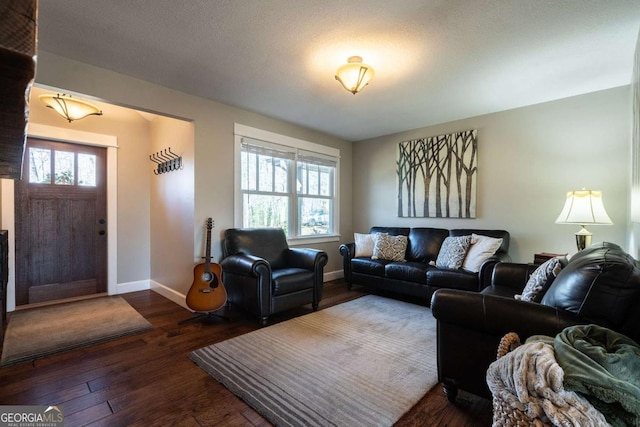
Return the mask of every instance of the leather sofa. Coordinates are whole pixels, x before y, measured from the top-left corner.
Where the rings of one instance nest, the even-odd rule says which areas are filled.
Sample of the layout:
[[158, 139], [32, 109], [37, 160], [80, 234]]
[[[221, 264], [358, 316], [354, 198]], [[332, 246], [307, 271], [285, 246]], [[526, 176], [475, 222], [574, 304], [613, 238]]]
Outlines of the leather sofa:
[[228, 296], [228, 302], [258, 316], [262, 325], [266, 324], [270, 315], [296, 307], [311, 303], [313, 311], [317, 310], [323, 292], [323, 269], [329, 259], [325, 251], [307, 248], [289, 248], [284, 231], [278, 228], [225, 229], [223, 244], [223, 258], [220, 263], [222, 270], [223, 280]]
[[539, 303], [514, 299], [514, 295], [522, 293], [529, 276], [537, 266], [529, 264], [498, 263], [494, 269], [490, 286], [477, 293], [445, 289], [436, 291], [432, 298], [431, 307], [433, 315], [437, 320], [437, 351], [438, 377], [449, 400], [454, 402], [458, 388], [489, 399], [491, 395], [486, 384], [486, 372], [489, 366], [496, 358], [496, 352], [500, 339], [507, 333], [516, 332], [522, 341], [533, 335], [543, 335], [554, 336], [569, 326], [579, 324], [597, 324], [612, 329], [640, 342], [640, 264], [617, 245], [605, 242], [593, 245], [574, 255], [553, 280]]
[[[425, 299], [428, 303], [435, 289], [444, 288], [454, 288], [477, 292], [489, 284], [493, 266], [500, 261], [511, 261], [508, 253], [510, 234], [503, 230], [458, 229], [387, 227], [376, 227], [370, 228], [370, 234], [379, 233], [386, 233], [393, 236], [403, 235], [409, 237], [405, 256], [406, 262], [391, 261], [379, 259], [375, 260], [370, 257], [356, 257], [355, 243], [345, 243], [338, 248], [343, 258], [344, 277], [350, 289], [353, 284], [361, 285], [376, 289]], [[446, 236], [466, 236], [474, 233], [495, 238], [503, 238], [502, 243], [495, 254], [481, 264], [479, 272], [472, 272], [459, 269], [437, 268], [434, 264]]]

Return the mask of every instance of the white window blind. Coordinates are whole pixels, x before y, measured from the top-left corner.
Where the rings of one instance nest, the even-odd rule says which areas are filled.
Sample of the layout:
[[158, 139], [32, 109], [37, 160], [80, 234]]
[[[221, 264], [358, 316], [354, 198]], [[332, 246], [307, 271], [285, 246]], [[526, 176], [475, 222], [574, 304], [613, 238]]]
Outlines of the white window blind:
[[[282, 227], [290, 238], [305, 238], [323, 236], [336, 236], [338, 227], [336, 220], [338, 210], [336, 177], [340, 157], [331, 153], [339, 150], [289, 138], [262, 132], [259, 138], [235, 133], [239, 149], [239, 172], [236, 209], [240, 214], [236, 216], [237, 225], [244, 227]], [[318, 147], [318, 152], [310, 149]]]

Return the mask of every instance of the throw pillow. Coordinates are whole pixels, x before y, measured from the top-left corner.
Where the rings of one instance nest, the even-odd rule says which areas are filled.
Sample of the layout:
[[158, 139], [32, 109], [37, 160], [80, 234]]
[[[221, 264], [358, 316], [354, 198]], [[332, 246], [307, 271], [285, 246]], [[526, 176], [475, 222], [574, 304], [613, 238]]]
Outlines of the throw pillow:
[[482, 235], [474, 234], [471, 235], [471, 245], [462, 266], [463, 269], [473, 272], [479, 272], [481, 266], [485, 260], [494, 255], [502, 244], [503, 240], [502, 238], [494, 238]]
[[471, 236], [462, 236], [454, 237], [450, 236], [445, 239], [439, 252], [436, 261], [436, 267], [441, 268], [457, 269], [461, 267], [466, 256], [471, 243]]
[[370, 257], [373, 255], [374, 241], [374, 234], [366, 234], [354, 233], [355, 251], [355, 257]]
[[375, 240], [372, 259], [381, 259], [395, 261], [405, 262], [405, 255], [408, 241], [407, 236], [392, 236], [387, 234], [379, 233], [375, 235]]
[[515, 295], [515, 299], [533, 302], [540, 302], [545, 293], [562, 268], [562, 264], [560, 258], [556, 257], [548, 260], [535, 269], [529, 278], [525, 286], [521, 295]]

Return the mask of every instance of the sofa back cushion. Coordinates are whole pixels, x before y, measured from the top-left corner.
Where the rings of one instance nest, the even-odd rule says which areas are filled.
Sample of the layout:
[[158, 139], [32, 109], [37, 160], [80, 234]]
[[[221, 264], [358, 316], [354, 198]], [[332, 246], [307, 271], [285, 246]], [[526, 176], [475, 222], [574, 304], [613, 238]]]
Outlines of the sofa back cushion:
[[408, 236], [411, 228], [405, 227], [385, 227], [375, 226], [370, 228], [370, 234], [379, 233], [385, 233], [394, 236], [401, 235]]
[[406, 257], [407, 261], [423, 262], [428, 263], [431, 261], [436, 261], [441, 247], [445, 239], [449, 235], [449, 231], [446, 229], [434, 228], [412, 228], [409, 233], [408, 245]]
[[286, 256], [289, 249], [284, 231], [279, 228], [246, 228], [244, 229], [226, 229], [224, 235], [224, 256], [243, 254], [256, 256], [265, 259], [270, 265], [273, 271], [279, 269], [286, 267]]
[[592, 245], [573, 256], [567, 265], [557, 276], [543, 297], [541, 304], [569, 311], [588, 321], [619, 330], [624, 326], [628, 317], [639, 309], [638, 304], [640, 300], [640, 267], [637, 261], [625, 252], [616, 244], [605, 242]]

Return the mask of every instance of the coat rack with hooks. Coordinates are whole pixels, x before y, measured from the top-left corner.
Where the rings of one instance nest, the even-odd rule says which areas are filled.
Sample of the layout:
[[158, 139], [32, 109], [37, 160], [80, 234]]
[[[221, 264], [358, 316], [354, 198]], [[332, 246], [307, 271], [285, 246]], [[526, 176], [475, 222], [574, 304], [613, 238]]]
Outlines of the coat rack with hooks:
[[171, 151], [170, 146], [168, 148], [155, 153], [149, 156], [149, 159], [158, 165], [156, 169], [153, 174], [158, 175], [169, 172], [179, 170], [183, 168], [182, 157], [176, 154]]

